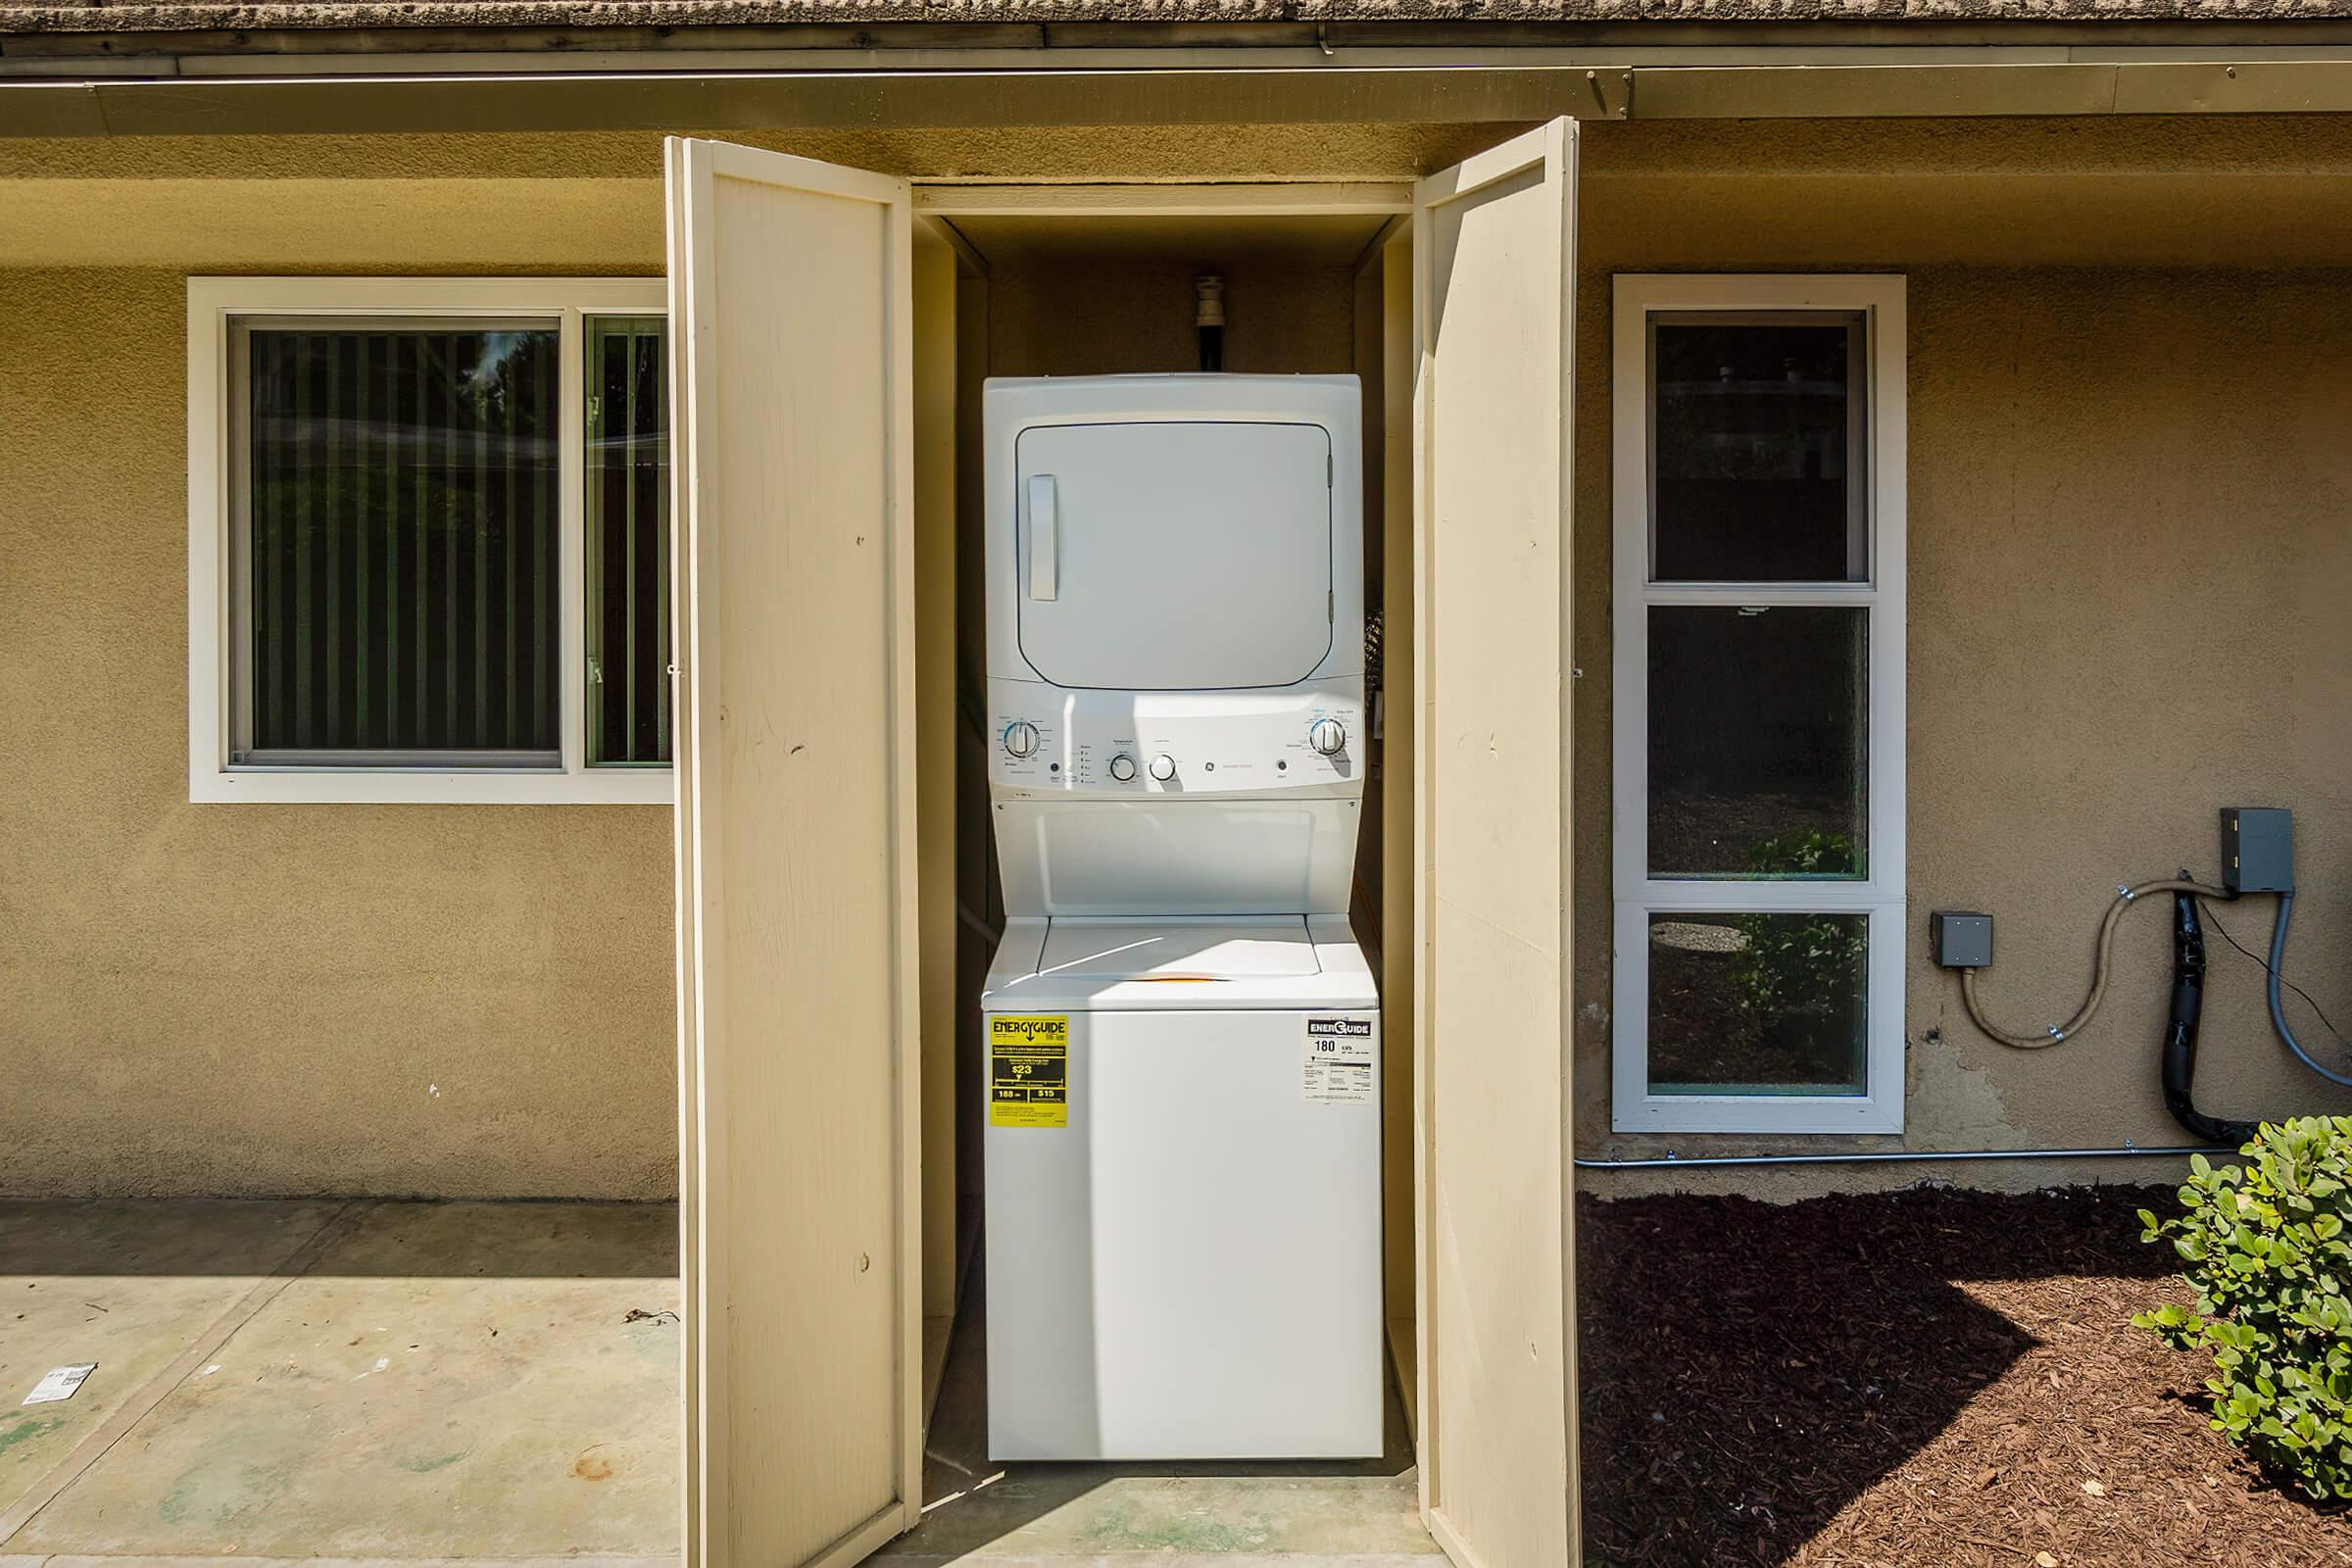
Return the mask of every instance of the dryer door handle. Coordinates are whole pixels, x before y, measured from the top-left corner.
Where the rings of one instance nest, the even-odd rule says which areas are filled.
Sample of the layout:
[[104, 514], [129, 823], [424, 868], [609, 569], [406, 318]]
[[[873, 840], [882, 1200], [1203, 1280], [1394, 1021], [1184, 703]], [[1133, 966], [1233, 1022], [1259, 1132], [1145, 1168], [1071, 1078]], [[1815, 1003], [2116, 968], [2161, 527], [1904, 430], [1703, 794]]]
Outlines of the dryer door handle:
[[1029, 565], [1029, 595], [1034, 600], [1051, 601], [1057, 599], [1057, 499], [1054, 475], [1038, 473], [1027, 480]]

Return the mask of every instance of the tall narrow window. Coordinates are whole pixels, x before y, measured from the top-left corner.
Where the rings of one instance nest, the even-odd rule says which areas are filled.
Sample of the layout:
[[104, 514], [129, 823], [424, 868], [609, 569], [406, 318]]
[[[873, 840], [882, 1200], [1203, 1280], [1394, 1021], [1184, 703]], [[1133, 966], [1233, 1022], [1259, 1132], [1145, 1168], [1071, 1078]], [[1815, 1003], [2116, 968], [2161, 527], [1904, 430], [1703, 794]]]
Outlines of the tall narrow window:
[[552, 323], [468, 321], [246, 325], [235, 336], [248, 386], [242, 460], [244, 510], [239, 658], [248, 671], [236, 761], [346, 765], [399, 760], [496, 765], [559, 765], [558, 332]]
[[669, 760], [669, 569], [667, 448], [662, 318], [590, 318], [587, 330], [587, 486], [586, 490], [588, 761], [592, 765], [666, 765]]
[[1618, 279], [1615, 324], [1615, 1127], [1628, 1131], [1863, 1132], [1900, 1130], [1902, 1113], [1903, 292], [1899, 277], [1648, 277]]

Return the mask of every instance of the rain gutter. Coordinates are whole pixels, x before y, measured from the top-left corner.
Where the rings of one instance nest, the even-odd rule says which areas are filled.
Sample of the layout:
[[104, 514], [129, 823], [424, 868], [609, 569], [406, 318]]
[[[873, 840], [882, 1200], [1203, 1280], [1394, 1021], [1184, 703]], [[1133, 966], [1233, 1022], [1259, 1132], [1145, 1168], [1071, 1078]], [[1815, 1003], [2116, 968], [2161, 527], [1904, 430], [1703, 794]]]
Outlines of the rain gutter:
[[47, 77], [0, 79], [0, 136], [282, 135], [620, 130], [892, 129], [1247, 123], [1529, 123], [1564, 114], [1588, 121], [2330, 114], [2352, 112], [2352, 59], [2267, 59], [2218, 48], [2213, 59], [2004, 64], [1529, 66], [1421, 65], [1175, 69], [594, 71], [561, 69], [455, 73]]

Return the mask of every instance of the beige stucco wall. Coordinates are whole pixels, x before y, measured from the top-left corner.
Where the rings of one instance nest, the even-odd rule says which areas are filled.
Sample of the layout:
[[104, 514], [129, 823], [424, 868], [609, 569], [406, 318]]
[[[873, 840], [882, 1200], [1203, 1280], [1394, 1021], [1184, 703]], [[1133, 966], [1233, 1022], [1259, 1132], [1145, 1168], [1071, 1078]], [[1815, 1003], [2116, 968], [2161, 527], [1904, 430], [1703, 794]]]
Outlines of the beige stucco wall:
[[176, 270], [0, 272], [12, 323], [9, 370], [0, 377], [1, 696], [11, 760], [0, 787], [0, 1193], [373, 1193], [667, 1196], [675, 1187], [668, 811], [655, 807], [193, 806], [187, 801], [184, 284]]
[[[0, 297], [12, 307], [11, 364], [0, 379], [0, 710], [10, 713], [12, 767], [0, 796], [0, 1193], [374, 1193], [662, 1197], [676, 1189], [669, 818], [660, 808], [191, 806], [186, 799], [184, 279], [190, 272], [645, 272], [661, 268], [660, 138], [631, 136], [0, 143]], [[763, 136], [751, 140], [877, 167], [970, 173], [1261, 169], [1277, 149], [1328, 175], [1392, 171], [1476, 143], [1472, 131], [1387, 126], [1305, 134], [1225, 128], [1183, 135]], [[1254, 306], [1283, 327], [1281, 355], [1346, 363], [1347, 279], [1267, 275]], [[1189, 355], [1189, 308], [1178, 301], [1153, 342]], [[1147, 268], [1092, 299], [1140, 301], [1162, 281]], [[1129, 331], [1152, 312], [1103, 315], [1103, 331]], [[1005, 339], [1006, 368], [1028, 363], [1015, 329]]]
[[[1974, 213], [1934, 179], [1896, 177], [1912, 155], [1898, 142], [1877, 197], [1828, 173], [1760, 195], [1733, 187], [1740, 160], [1716, 129], [1712, 173], [1651, 178], [1660, 152], [1592, 137], [1580, 281], [1578, 504], [1578, 1144], [1588, 1157], [1876, 1148], [2073, 1147], [2194, 1142], [2163, 1110], [2156, 1055], [2169, 997], [2169, 899], [2127, 915], [2106, 1009], [2083, 1035], [2046, 1052], [2013, 1052], [1971, 1028], [1952, 979], [1928, 958], [1927, 915], [1937, 906], [1984, 909], [1997, 916], [1996, 961], [1981, 988], [1994, 1017], [2029, 1030], [2071, 1013], [2088, 982], [2091, 939], [2119, 881], [2218, 872], [2216, 808], [2229, 804], [2293, 807], [2302, 891], [2287, 968], [2341, 1021], [2352, 1005], [2340, 955], [2352, 931], [2352, 658], [2343, 606], [2352, 600], [2352, 272], [2173, 266], [1992, 268], [1970, 261], [1986, 245]], [[1615, 271], [1777, 269], [1906, 271], [1909, 278], [1910, 564], [1906, 1135], [1901, 1141], [1614, 1136], [1609, 1132], [1609, 294]], [[2270, 1031], [2258, 968], [2213, 935], [2197, 1100], [2209, 1112], [2247, 1117], [2352, 1108], [2352, 1097], [2297, 1067]], [[2013, 1188], [2072, 1179], [2165, 1179], [2169, 1164], [2125, 1162], [1579, 1175], [1581, 1186], [1609, 1194], [1679, 1185], [1775, 1195], [1936, 1178]], [[2206, 243], [2166, 212], [2163, 186], [2142, 173], [2137, 204], [2110, 249], [2158, 262]], [[2081, 246], [2063, 188], [2036, 189], [2021, 172], [2008, 198], [2021, 251]], [[2257, 178], [2240, 194], [2252, 231], [2274, 227], [2291, 189]], [[2267, 942], [2272, 901], [2255, 899], [2219, 916], [2249, 947]], [[2342, 1066], [2352, 1057], [2290, 998], [2306, 1045]]]
[[[1912, 277], [1910, 1146], [2179, 1142], [2156, 1095], [2154, 1054], [2167, 952], [2161, 909], [2130, 917], [2108, 1012], [2078, 1042], [2027, 1056], [1975, 1037], [1924, 948], [1929, 908], [1983, 906], [2001, 920], [1988, 1004], [2023, 1024], [2070, 1005], [2112, 883], [2214, 864], [2214, 808], [2230, 802], [2294, 806], [2306, 891], [2291, 967], [2335, 1012], [2352, 1012], [2333, 956], [2352, 926], [2345, 604], [2352, 592], [2349, 275], [2310, 270], [2352, 188], [2352, 132], [2310, 122], [2181, 126], [1589, 127], [1579, 350], [1578, 1135], [1582, 1153], [1752, 1150], [1761, 1142], [1614, 1139], [1607, 1130], [1608, 276], [1619, 270], [1901, 270]], [[17, 762], [0, 794], [0, 1191], [660, 1194], [674, 1186], [667, 814], [655, 808], [192, 807], [185, 800], [185, 543], [181, 280], [188, 270], [653, 270], [661, 260], [653, 137], [0, 144], [0, 288], [15, 325], [0, 390], [0, 696]], [[760, 138], [872, 166], [957, 174], [1403, 173], [1443, 162], [1490, 133], [1400, 126], [1357, 133]], [[2215, 942], [2201, 1100], [2233, 1115], [2352, 1103], [2295, 1069], [2266, 1030], [2255, 967]], [[1124, 368], [1140, 317], [1111, 305], [1183, 290], [1182, 265], [1128, 268], [1100, 307], [1101, 364], [1048, 357], [1086, 275], [998, 279], [990, 337], [1002, 369]], [[1351, 356], [1348, 278], [1235, 270], [1237, 299], [1283, 306], [1297, 368], [1343, 368]], [[1775, 1193], [1939, 1176], [2006, 1185], [2147, 1172], [2115, 1164], [1743, 1173], [1713, 1184]], [[1187, 350], [1182, 305], [1152, 316], [1148, 358]], [[1659, 1179], [1588, 1175], [1584, 1186], [1625, 1192]], [[2223, 915], [2251, 945], [2268, 910]]]

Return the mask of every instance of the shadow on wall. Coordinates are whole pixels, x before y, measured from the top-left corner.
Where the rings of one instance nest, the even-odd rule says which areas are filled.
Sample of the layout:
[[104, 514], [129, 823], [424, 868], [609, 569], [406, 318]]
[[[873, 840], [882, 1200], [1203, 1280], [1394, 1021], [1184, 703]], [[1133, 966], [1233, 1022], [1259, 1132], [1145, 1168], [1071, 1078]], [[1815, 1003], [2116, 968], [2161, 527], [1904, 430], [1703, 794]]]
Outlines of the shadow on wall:
[[[1815, 1560], [1802, 1549], [1846, 1508], [1930, 1445], [2042, 1340], [1963, 1289], [1960, 1282], [2036, 1282], [2070, 1325], [2109, 1330], [2122, 1318], [2081, 1283], [2126, 1281], [2125, 1295], [2153, 1297], [2151, 1282], [2171, 1274], [2169, 1251], [2140, 1244], [2135, 1207], [2171, 1208], [2171, 1190], [2111, 1188], [2010, 1197], [1936, 1190], [1814, 1200], [1781, 1207], [1739, 1198], [1667, 1197], [1578, 1202], [1582, 1452], [1587, 1560], [1601, 1568], [1770, 1565]], [[1970, 1500], [1906, 1493], [1865, 1505], [1912, 1514], [1903, 1528], [1939, 1534], [1977, 1514]], [[1985, 1486], [1979, 1468], [1994, 1461], [1977, 1453], [1961, 1456], [1960, 1490]]]

